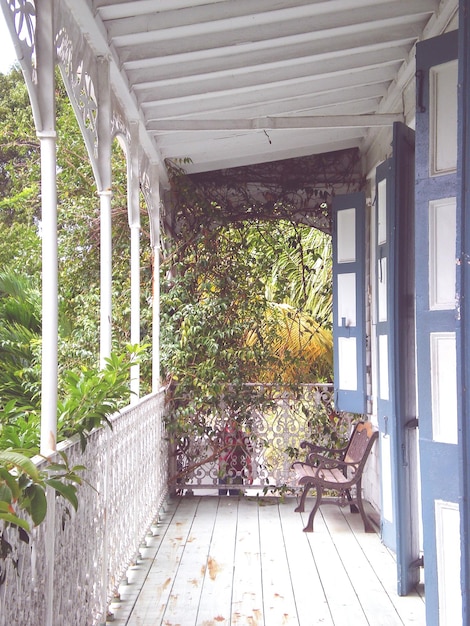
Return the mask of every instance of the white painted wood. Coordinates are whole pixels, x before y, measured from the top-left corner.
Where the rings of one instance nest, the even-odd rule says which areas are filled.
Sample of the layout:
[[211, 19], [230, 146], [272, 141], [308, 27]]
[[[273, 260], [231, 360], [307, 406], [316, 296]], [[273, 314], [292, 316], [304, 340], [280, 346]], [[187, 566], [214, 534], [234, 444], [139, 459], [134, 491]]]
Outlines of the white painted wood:
[[162, 624], [166, 609], [174, 599], [172, 592], [177, 576], [179, 566], [190, 531], [199, 500], [195, 498], [185, 498], [180, 501], [168, 527], [155, 558], [154, 563], [146, 579], [146, 583], [140, 593], [131, 616], [128, 622], [128, 626], [140, 626], [144, 623], [153, 624]]
[[456, 197], [433, 200], [429, 204], [429, 310], [437, 310], [454, 309], [456, 305], [456, 296], [455, 292], [456, 276]]
[[[383, 590], [387, 595], [402, 623], [407, 625], [424, 626], [426, 622], [425, 614], [424, 589], [422, 585], [405, 597], [399, 597], [396, 593], [396, 563], [395, 556], [382, 542], [378, 546], [376, 542], [377, 537], [363, 532], [362, 520], [356, 515], [352, 515], [347, 518], [349, 526], [354, 534], [354, 538], [362, 550], [370, 566], [379, 579]], [[371, 619], [371, 624], [380, 623], [380, 617]]]
[[457, 74], [458, 68], [456, 60], [433, 67], [430, 72], [430, 148], [431, 152], [429, 161], [430, 165], [430, 175], [434, 176], [454, 172], [457, 166]]
[[462, 602], [460, 572], [460, 514], [458, 504], [436, 499], [435, 504], [436, 528], [437, 566], [439, 605], [439, 626], [458, 626], [462, 624]]
[[337, 215], [337, 263], [347, 263], [356, 261], [355, 238], [355, 222], [356, 210], [355, 208], [340, 210]]
[[112, 194], [110, 190], [99, 192], [100, 204], [100, 366], [103, 368], [106, 364], [106, 359], [110, 357], [112, 348], [112, 223], [111, 200]]
[[[401, 621], [389, 596], [384, 590], [380, 575], [371, 568], [370, 562], [357, 541], [351, 541], [350, 528], [349, 524], [354, 523], [359, 516], [355, 514], [344, 515], [334, 506], [326, 507], [322, 508], [322, 514], [328, 526], [334, 546], [341, 558], [342, 565], [347, 573], [368, 624], [376, 624], [377, 616], [381, 615], [378, 622], [382, 626], [397, 626]], [[356, 623], [351, 620], [349, 623]]]
[[56, 174], [57, 169], [56, 154], [56, 140], [55, 133], [39, 133], [41, 156], [41, 194], [42, 260], [43, 277], [42, 286], [42, 376], [41, 388], [42, 392], [41, 409], [40, 440], [40, 452], [44, 457], [48, 457], [56, 450], [57, 432], [57, 403], [58, 341], [58, 258], [57, 235], [57, 207]]
[[162, 120], [152, 123], [152, 130], [167, 131], [200, 131], [278, 129], [321, 128], [389, 126], [396, 121], [403, 121], [401, 114], [395, 115], [363, 115], [322, 115], [294, 117], [263, 117], [249, 120], [237, 119], [213, 120], [193, 120], [189, 119], [167, 120]]
[[[36, 38], [37, 76], [40, 80], [36, 89], [37, 102], [33, 97], [33, 108], [36, 131], [40, 142], [41, 180], [42, 275], [42, 354], [41, 399], [40, 452], [46, 458], [56, 450], [57, 430], [57, 408], [58, 342], [58, 254], [57, 231], [57, 178], [55, 100], [54, 61], [54, 47], [50, 33], [52, 25], [52, 2], [48, 0], [38, 9], [37, 20], [41, 28]], [[47, 622], [50, 623], [51, 617], [52, 596], [49, 589], [48, 611]], [[52, 564], [49, 569], [49, 580], [52, 580]]]
[[353, 273], [342, 273], [337, 275], [337, 287], [338, 317], [339, 325], [345, 327], [354, 327], [357, 325], [356, 312], [356, 275]]
[[238, 500], [231, 497], [222, 497], [219, 501], [207, 562], [205, 569], [203, 585], [197, 615], [197, 622], [201, 624], [207, 623], [226, 624], [230, 623], [236, 537], [237, 533], [238, 509]]
[[378, 276], [378, 322], [386, 322], [388, 317], [388, 313], [387, 304], [388, 300], [387, 295], [387, 283], [388, 279], [387, 270], [387, 257], [383, 257], [378, 260], [377, 268]]
[[389, 382], [389, 366], [388, 343], [388, 335], [379, 335], [378, 340], [378, 345], [379, 349], [378, 353], [379, 359], [379, 396], [384, 400], [388, 400], [390, 395]]
[[346, 390], [357, 390], [357, 370], [356, 366], [357, 360], [357, 352], [356, 337], [341, 337], [338, 339], [339, 379], [339, 388]]
[[[314, 532], [308, 534], [308, 539], [314, 560], [319, 573], [331, 613], [335, 624], [353, 624], [357, 626], [365, 626], [368, 622], [357, 596], [351, 580], [343, 565], [342, 557], [335, 548], [334, 541], [323, 515], [327, 507], [332, 509], [337, 507], [328, 506], [322, 508], [322, 514], [316, 515]], [[312, 499], [307, 499], [306, 506], [306, 512], [314, 505]], [[306, 515], [303, 515], [304, 520], [306, 524]], [[339, 532], [335, 528], [332, 532]]]
[[378, 221], [377, 226], [378, 238], [377, 245], [382, 245], [386, 243], [387, 231], [386, 227], [387, 225], [387, 180], [385, 179], [380, 180], [377, 186], [377, 207], [378, 205], [377, 217]]
[[177, 575], [171, 588], [171, 593], [164, 614], [164, 622], [172, 624], [184, 624], [187, 617], [188, 611], [196, 612], [200, 602], [202, 587], [207, 573], [213, 572], [213, 563], [210, 557], [212, 538], [218, 505], [218, 498], [209, 498], [204, 507], [199, 508], [200, 500], [196, 500], [197, 504], [193, 517], [189, 525], [189, 530], [179, 562]]
[[239, 503], [234, 566], [234, 573], [232, 593], [232, 603], [231, 624], [238, 625], [264, 623], [264, 618], [262, 588], [262, 580], [258, 510], [257, 501], [241, 499]]
[[433, 435], [433, 440], [445, 443], [458, 444], [457, 395], [457, 388], [456, 337], [455, 332], [432, 332], [430, 336], [431, 368], [432, 421]]
[[[414, 44], [418, 39], [435, 35], [447, 27], [456, 11], [456, 0], [418, 0], [409, 3], [381, 0], [339, 0], [323, 2], [277, 0], [274, 4], [265, 0], [255, 3], [245, 0], [234, 2], [166, 2], [100, 0], [92, 5], [87, 0], [63, 0], [64, 5], [80, 26], [93, 51], [110, 61], [111, 79], [114, 92], [128, 118], [139, 121], [142, 148], [151, 161], [158, 162], [162, 180], [167, 180], [162, 159], [188, 157], [187, 172], [198, 172], [294, 157], [362, 145], [368, 150], [377, 136], [388, 146], [387, 136], [374, 126], [378, 121], [374, 114], [402, 115], [403, 91], [414, 81]], [[298, 133], [288, 142], [277, 136], [269, 146], [253, 142], [248, 134], [239, 138], [240, 129], [227, 130], [224, 137], [214, 136], [211, 130], [201, 130], [197, 123], [228, 119], [250, 121], [266, 115], [277, 115], [294, 118], [312, 114], [318, 106], [332, 106], [324, 114], [352, 115], [353, 105], [361, 99], [367, 106], [360, 111], [365, 117], [355, 136], [327, 132], [327, 137], [316, 133]], [[184, 128], [176, 117], [183, 117], [200, 130], [171, 131], [156, 130], [162, 122], [169, 128]], [[155, 130], [146, 132], [152, 122]]]
[[294, 505], [290, 500], [284, 505], [278, 507], [282, 528], [283, 542], [288, 560], [288, 565], [293, 588], [295, 593], [298, 620], [300, 626], [307, 624], [313, 626], [317, 625], [330, 626], [334, 623], [319, 573], [307, 534], [299, 531], [302, 526], [302, 518], [306, 521], [305, 517], [297, 513], [292, 513]]
[[262, 499], [258, 506], [259, 526], [261, 553], [262, 585], [263, 591], [264, 619], [266, 624], [280, 624], [284, 623], [301, 626], [302, 622], [299, 620], [290, 573], [288, 557], [284, 543], [283, 529], [280, 522], [279, 510], [276, 501], [267, 500], [265, 505]]
[[382, 502], [382, 517], [392, 524], [394, 523], [393, 504], [392, 490], [391, 463], [391, 441], [389, 436], [381, 434], [380, 439], [381, 463], [381, 488]]
[[[128, 570], [129, 585], [120, 587], [121, 603], [113, 605], [114, 626], [163, 626], [167, 624], [186, 626], [200, 626], [212, 624], [248, 624], [316, 626], [335, 626], [371, 624], [424, 626], [424, 603], [417, 593], [402, 599], [396, 595], [395, 564], [393, 556], [381, 543], [377, 534], [364, 534], [360, 517], [330, 504], [322, 506], [315, 519], [315, 533], [302, 533], [308, 515], [295, 513], [296, 498], [273, 498], [259, 499], [227, 497], [181, 497], [172, 501], [157, 529], [157, 536], [151, 539], [149, 548], [144, 550], [144, 560]], [[307, 506], [313, 505], [313, 498], [307, 498]], [[184, 614], [179, 612], [185, 606]]]

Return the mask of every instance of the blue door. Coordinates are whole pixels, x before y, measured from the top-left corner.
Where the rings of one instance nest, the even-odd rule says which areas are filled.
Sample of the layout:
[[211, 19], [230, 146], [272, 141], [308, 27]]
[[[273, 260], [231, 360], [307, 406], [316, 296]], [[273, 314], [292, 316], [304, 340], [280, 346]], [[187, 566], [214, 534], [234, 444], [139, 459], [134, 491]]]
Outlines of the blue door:
[[416, 180], [415, 227], [417, 380], [419, 416], [419, 439], [422, 485], [423, 536], [427, 626], [462, 624], [461, 560], [459, 458], [459, 436], [458, 419], [459, 411], [457, 363], [459, 327], [459, 311], [457, 305], [457, 136], [457, 85], [458, 71], [457, 56], [458, 39], [456, 31], [417, 44]]
[[375, 233], [375, 284], [375, 319], [378, 379], [377, 412], [380, 434], [382, 540], [397, 554], [397, 593], [405, 595], [414, 588], [419, 579], [419, 525], [416, 396], [415, 375], [414, 246], [414, 173], [415, 147], [413, 130], [398, 122], [393, 129], [393, 156], [378, 167], [376, 172]]
[[335, 405], [340, 410], [361, 414], [366, 412], [366, 356], [365, 311], [365, 194], [361, 193], [347, 194], [335, 197], [333, 203], [333, 328]]

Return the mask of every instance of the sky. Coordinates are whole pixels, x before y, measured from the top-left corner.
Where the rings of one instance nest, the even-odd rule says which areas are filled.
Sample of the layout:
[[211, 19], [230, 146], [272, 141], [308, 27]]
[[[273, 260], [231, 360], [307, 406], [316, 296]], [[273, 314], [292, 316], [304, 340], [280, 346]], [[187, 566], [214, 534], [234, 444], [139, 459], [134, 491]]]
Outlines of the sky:
[[3, 13], [0, 9], [0, 43], [1, 41], [0, 50], [0, 73], [7, 73], [16, 59], [16, 55], [13, 44], [11, 40], [11, 37], [5, 22]]

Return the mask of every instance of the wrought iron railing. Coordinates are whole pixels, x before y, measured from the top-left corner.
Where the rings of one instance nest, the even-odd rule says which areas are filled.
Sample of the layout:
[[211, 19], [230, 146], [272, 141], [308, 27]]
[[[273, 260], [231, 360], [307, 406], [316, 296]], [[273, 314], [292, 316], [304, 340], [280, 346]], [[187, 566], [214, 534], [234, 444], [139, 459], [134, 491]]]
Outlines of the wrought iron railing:
[[339, 415], [334, 410], [331, 384], [305, 384], [293, 388], [259, 384], [257, 397], [265, 392], [269, 397], [269, 403], [263, 404], [261, 409], [253, 406], [249, 419], [240, 424], [231, 420], [229, 407], [221, 409], [215, 417], [208, 419], [211, 433], [220, 433], [219, 437], [204, 435], [176, 439], [173, 451], [175, 462], [173, 466], [174, 485], [178, 492], [197, 490], [236, 494], [241, 489], [262, 494], [273, 491], [295, 490], [295, 476], [290, 467], [293, 459], [299, 451], [300, 441], [307, 440], [329, 444], [347, 433], [349, 426], [349, 415]]
[[79, 492], [79, 507], [77, 512], [67, 508], [61, 498], [48, 498], [54, 514], [33, 531], [29, 546], [19, 540], [16, 531], [9, 528], [6, 532], [13, 551], [3, 563], [4, 580], [0, 587], [0, 626], [36, 626], [49, 623], [47, 616], [52, 611], [52, 625], [80, 626], [105, 623], [106, 607], [130, 564], [136, 559], [139, 547], [148, 529], [157, 516], [166, 495], [168, 480], [168, 445], [164, 431], [164, 392], [147, 397], [112, 418], [113, 430], [106, 427], [93, 432], [89, 439], [85, 452], [81, 453], [79, 443], [67, 444], [65, 451], [70, 463], [86, 465], [85, 477], [94, 488], [82, 486]]
[[[2, 563], [0, 594], [0, 626], [46, 624], [76, 626], [104, 624], [109, 604], [128, 568], [137, 559], [139, 547], [148, 529], [155, 520], [167, 494], [169, 479], [169, 458], [173, 459], [173, 471], [179, 479], [170, 486], [181, 492], [196, 489], [212, 493], [238, 493], [239, 489], [254, 490], [259, 493], [295, 487], [290, 465], [302, 439], [329, 440], [347, 429], [348, 416], [338, 416], [332, 409], [331, 385], [301, 385], [295, 391], [270, 385], [258, 385], [258, 391], [266, 391], [271, 401], [262, 409], [254, 407], [241, 433], [230, 431], [229, 410], [221, 412], [212, 428], [221, 431], [222, 454], [206, 463], [210, 447], [207, 437], [195, 437], [190, 441], [181, 440], [171, 455], [164, 423], [165, 403], [164, 392], [150, 396], [124, 410], [112, 419], [113, 429], [102, 428], [92, 433], [83, 455], [79, 443], [69, 443], [65, 450], [71, 465], [80, 464], [87, 466], [86, 478], [93, 487], [82, 487], [79, 492], [79, 510], [75, 512], [66, 506], [61, 498], [48, 498], [53, 515], [32, 532], [30, 544], [19, 542], [17, 533], [10, 529], [5, 537], [12, 544], [12, 552]], [[236, 437], [240, 437], [241, 445], [234, 456]], [[52, 620], [47, 620], [51, 610]]]

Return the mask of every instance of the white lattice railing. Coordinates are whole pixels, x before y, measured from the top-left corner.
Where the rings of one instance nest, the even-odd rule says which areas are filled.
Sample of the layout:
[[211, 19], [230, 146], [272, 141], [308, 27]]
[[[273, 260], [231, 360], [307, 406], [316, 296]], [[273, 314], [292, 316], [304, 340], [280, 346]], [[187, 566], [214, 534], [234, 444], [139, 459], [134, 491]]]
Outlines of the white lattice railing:
[[[266, 392], [270, 399], [269, 405], [261, 409], [254, 407], [249, 417], [244, 419], [242, 426], [233, 433], [227, 432], [227, 425], [230, 420], [230, 410], [221, 409], [219, 414], [210, 420], [211, 431], [221, 433], [220, 438], [215, 440], [205, 436], [179, 440], [175, 451], [176, 465], [172, 473], [178, 476], [177, 486], [180, 491], [198, 489], [225, 491], [225, 483], [243, 485], [243, 489], [255, 490], [260, 494], [269, 489], [296, 489], [295, 475], [291, 468], [292, 459], [288, 452], [297, 448], [302, 440], [311, 440], [329, 446], [332, 433], [347, 435], [351, 415], [343, 414], [336, 420], [333, 408], [333, 388], [331, 384], [301, 384], [294, 390], [282, 386], [257, 384], [252, 386], [262, 393]], [[203, 462], [213, 455], [215, 447], [225, 445], [229, 452], [225, 451], [213, 461]], [[236, 450], [232, 455], [229, 450]]]
[[[65, 451], [71, 465], [86, 465], [86, 478], [94, 488], [84, 486], [79, 489], [79, 507], [76, 513], [67, 509], [62, 498], [52, 499], [51, 507], [56, 513], [33, 531], [30, 546], [18, 541], [16, 532], [10, 530], [8, 538], [13, 548], [13, 554], [6, 561], [6, 577], [0, 588], [0, 626], [37, 626], [47, 623], [47, 613], [52, 611], [52, 623], [56, 626], [89, 626], [105, 622], [107, 605], [130, 564], [136, 558], [140, 544], [158, 512], [166, 496], [168, 480], [168, 447], [164, 432], [164, 392], [146, 397], [112, 418], [113, 429], [101, 428], [91, 435], [85, 453], [81, 453], [79, 443], [67, 444]], [[54, 559], [52, 568], [48, 563], [51, 553]]]

